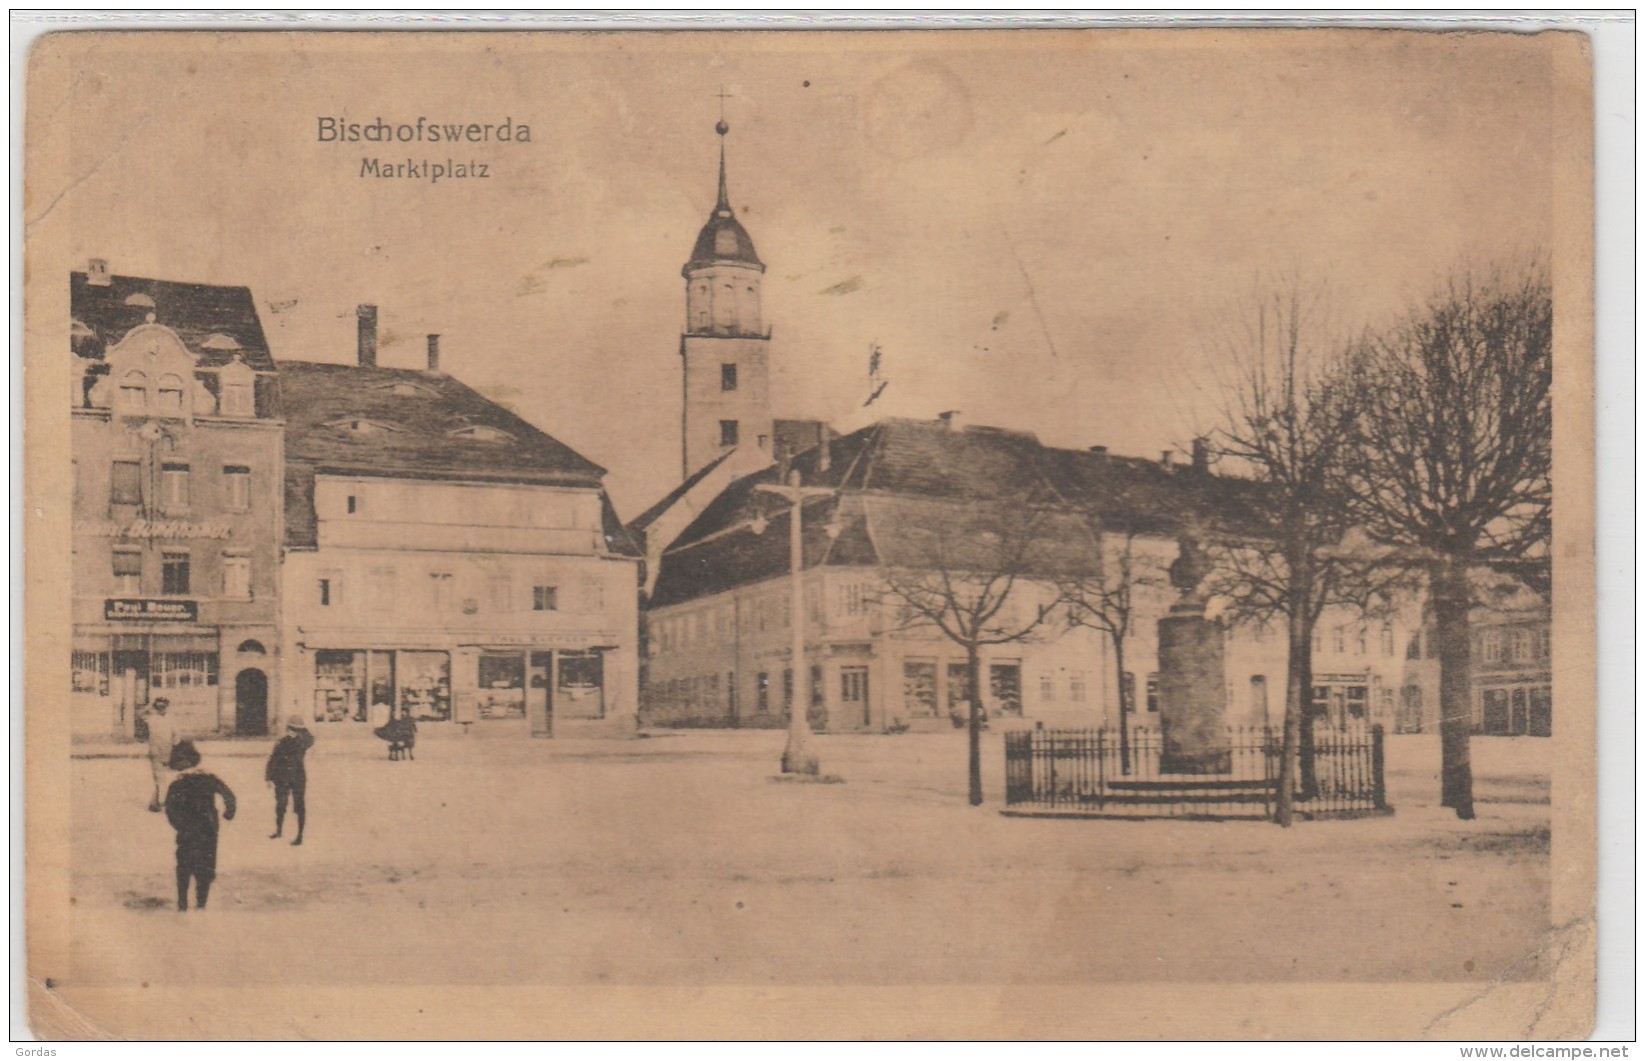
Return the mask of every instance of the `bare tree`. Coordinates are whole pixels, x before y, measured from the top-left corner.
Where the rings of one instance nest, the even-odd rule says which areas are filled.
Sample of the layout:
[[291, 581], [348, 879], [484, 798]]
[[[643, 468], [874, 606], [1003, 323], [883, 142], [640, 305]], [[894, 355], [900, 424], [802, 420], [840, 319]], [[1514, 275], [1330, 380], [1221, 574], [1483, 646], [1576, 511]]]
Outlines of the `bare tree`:
[[1125, 646], [1138, 620], [1138, 612], [1150, 592], [1167, 587], [1164, 562], [1158, 556], [1137, 550], [1137, 533], [1133, 530], [1105, 530], [1094, 513], [1085, 515], [1094, 542], [1095, 570], [1090, 573], [1074, 573], [1061, 579], [1060, 591], [1071, 624], [1099, 631], [1109, 639], [1115, 658], [1121, 767], [1128, 774], [1131, 766], [1129, 715], [1134, 712], [1133, 693], [1126, 681]]
[[1552, 383], [1552, 295], [1546, 267], [1538, 263], [1520, 273], [1457, 279], [1396, 329], [1368, 343], [1359, 367], [1360, 389], [1356, 444], [1351, 465], [1351, 508], [1370, 536], [1427, 573], [1439, 655], [1443, 803], [1465, 820], [1474, 817], [1469, 740], [1471, 719], [1469, 611], [1472, 603], [1470, 568], [1489, 565], [1535, 570], [1547, 556], [1551, 527]]
[[1228, 616], [1234, 621], [1263, 625], [1285, 622], [1288, 661], [1277, 820], [1288, 827], [1294, 818], [1293, 794], [1299, 780], [1305, 799], [1315, 791], [1312, 746], [1312, 644], [1314, 628], [1326, 607], [1362, 599], [1363, 592], [1352, 592], [1337, 550], [1351, 523], [1345, 501], [1346, 463], [1354, 441], [1353, 377], [1344, 370], [1348, 343], [1332, 333], [1323, 292], [1295, 285], [1259, 300], [1243, 326], [1225, 336], [1223, 354], [1236, 375], [1228, 387], [1218, 449], [1238, 462], [1261, 483], [1248, 493], [1232, 526], [1218, 537], [1212, 592], [1229, 601]]
[[1057, 543], [1058, 517], [1026, 496], [995, 501], [902, 503], [893, 524], [876, 541], [888, 562], [881, 572], [882, 587], [878, 600], [896, 630], [933, 630], [965, 650], [967, 665], [969, 802], [978, 806], [983, 800], [980, 772], [981, 688], [981, 653], [984, 648], [1029, 640], [1043, 624], [1056, 599], [1046, 600], [1046, 587], [1054, 589], [1059, 553], [1068, 551]]

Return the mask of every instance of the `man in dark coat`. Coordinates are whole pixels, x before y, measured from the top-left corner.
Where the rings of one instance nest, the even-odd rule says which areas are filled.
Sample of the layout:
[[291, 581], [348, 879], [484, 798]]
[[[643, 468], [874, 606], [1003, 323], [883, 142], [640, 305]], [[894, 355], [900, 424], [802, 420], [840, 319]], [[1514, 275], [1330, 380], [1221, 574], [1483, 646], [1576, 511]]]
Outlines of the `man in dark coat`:
[[174, 747], [168, 765], [173, 770], [182, 772], [166, 792], [165, 812], [176, 833], [176, 876], [179, 911], [188, 911], [188, 885], [191, 877], [196, 881], [196, 907], [204, 910], [215, 873], [219, 826], [216, 799], [220, 795], [224, 804], [223, 819], [232, 821], [236, 812], [235, 795], [218, 777], [199, 769], [200, 756], [192, 741], [183, 740]]
[[305, 753], [315, 744], [315, 739], [298, 716], [289, 717], [286, 734], [275, 745], [265, 768], [265, 780], [274, 786], [275, 796], [276, 830], [269, 838], [281, 838], [288, 798], [296, 815], [297, 831], [292, 846], [302, 845], [306, 816], [305, 794], [306, 790]]

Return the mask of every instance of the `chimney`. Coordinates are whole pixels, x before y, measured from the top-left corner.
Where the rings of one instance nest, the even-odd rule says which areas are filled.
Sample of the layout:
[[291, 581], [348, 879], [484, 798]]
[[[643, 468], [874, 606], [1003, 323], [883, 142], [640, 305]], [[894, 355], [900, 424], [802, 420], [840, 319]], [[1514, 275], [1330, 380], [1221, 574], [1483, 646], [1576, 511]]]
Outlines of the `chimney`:
[[1106, 456], [1108, 452], [1108, 447], [1105, 445], [1094, 445], [1089, 447], [1089, 452], [1096, 455], [1102, 456]]
[[1170, 449], [1163, 449], [1161, 453], [1160, 463], [1162, 467], [1167, 468], [1172, 467], [1172, 459], [1173, 451]]
[[377, 348], [377, 307], [373, 305], [361, 305], [357, 307], [358, 327], [358, 364], [363, 367], [375, 367]]
[[440, 371], [440, 334], [430, 332], [427, 336], [427, 371], [432, 373]]
[[822, 428], [819, 432], [820, 438], [816, 468], [819, 473], [826, 472], [831, 468], [831, 446], [827, 434], [826, 428]]
[[959, 426], [959, 418], [962, 412], [958, 410], [949, 410], [938, 413], [938, 418], [946, 427], [952, 430]]
[[93, 258], [88, 261], [87, 279], [88, 285], [106, 287], [110, 285], [110, 279], [107, 259]]
[[1192, 445], [1192, 466], [1194, 471], [1201, 473], [1209, 473], [1209, 441], [1207, 437], [1201, 436], [1194, 439]]

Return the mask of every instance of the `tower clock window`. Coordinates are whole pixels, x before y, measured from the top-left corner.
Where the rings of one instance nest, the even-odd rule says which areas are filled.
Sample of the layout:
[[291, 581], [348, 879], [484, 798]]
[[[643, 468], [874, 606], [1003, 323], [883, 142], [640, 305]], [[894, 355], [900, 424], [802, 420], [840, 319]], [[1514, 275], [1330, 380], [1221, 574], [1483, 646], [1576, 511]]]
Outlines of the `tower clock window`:
[[738, 388], [738, 366], [734, 363], [721, 364], [721, 391], [726, 392], [735, 392]]
[[739, 428], [738, 421], [732, 420], [720, 420], [720, 445], [725, 446], [734, 446], [738, 444], [739, 436]]

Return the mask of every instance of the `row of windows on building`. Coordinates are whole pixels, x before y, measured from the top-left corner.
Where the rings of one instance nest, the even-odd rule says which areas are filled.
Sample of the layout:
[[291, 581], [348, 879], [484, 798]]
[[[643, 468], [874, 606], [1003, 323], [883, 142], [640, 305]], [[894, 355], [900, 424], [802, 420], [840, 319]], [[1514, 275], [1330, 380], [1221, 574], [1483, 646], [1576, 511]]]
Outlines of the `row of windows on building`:
[[[1551, 654], [1551, 631], [1546, 623], [1532, 622], [1521, 624], [1477, 628], [1471, 631], [1471, 653], [1474, 661], [1488, 663], [1527, 663], [1548, 661]], [[1409, 642], [1406, 655], [1408, 659], [1425, 659], [1437, 658], [1437, 647], [1431, 632], [1425, 635], [1419, 631]]]
[[[584, 579], [573, 588], [546, 582], [531, 584], [529, 597], [518, 591], [513, 577], [504, 573], [487, 576], [478, 586], [466, 579], [460, 586], [453, 572], [437, 570], [410, 574], [412, 591], [419, 577], [426, 578], [423, 602], [433, 610], [443, 612], [460, 611], [465, 614], [568, 611], [598, 614], [605, 606], [604, 585], [596, 579]], [[397, 568], [377, 567], [364, 574], [364, 602], [370, 609], [389, 610], [409, 603], [400, 596], [406, 585]], [[326, 571], [316, 579], [314, 603], [327, 609], [344, 607], [349, 578], [341, 571]]]
[[[1345, 624], [1336, 626], [1329, 630], [1329, 644], [1331, 653], [1342, 654], [1352, 651], [1355, 655], [1364, 656], [1370, 654], [1371, 629], [1364, 625]], [[1396, 640], [1392, 625], [1385, 624], [1380, 628], [1379, 649], [1382, 655], [1390, 658], [1396, 655]], [[1324, 653], [1327, 642], [1327, 631], [1316, 626], [1313, 635], [1313, 653]]]
[[[723, 643], [735, 633], [750, 634], [789, 628], [792, 614], [790, 593], [785, 591], [748, 597], [736, 603], [699, 610], [691, 614], [652, 618], [651, 637], [653, 651], [667, 651]], [[868, 583], [845, 583], [832, 586], [829, 595], [829, 610], [834, 618], [851, 618], [865, 615], [873, 589]], [[821, 623], [825, 617], [823, 587], [812, 585], [806, 587], [807, 616], [810, 622]]]
[[[160, 466], [157, 488], [159, 506], [166, 512], [181, 513], [191, 508], [196, 487], [192, 475], [193, 470], [189, 462], [163, 461]], [[143, 462], [135, 459], [120, 459], [112, 462], [110, 480], [110, 505], [142, 506], [149, 491], [144, 483]], [[247, 466], [227, 464], [221, 466], [221, 489], [222, 511], [242, 512], [250, 510], [252, 491], [251, 469]]]
[[[133, 369], [120, 376], [116, 393], [116, 407], [119, 412], [164, 417], [183, 417], [185, 408], [185, 380], [177, 374], [167, 373], [152, 381], [146, 373]], [[195, 381], [195, 398], [197, 411], [206, 412], [214, 411], [223, 416], [249, 417], [255, 414], [255, 390], [252, 380], [225, 380], [221, 381], [218, 395], [213, 396], [199, 380]]]
[[[213, 647], [209, 650], [157, 651], [141, 654], [149, 689], [171, 691], [218, 686], [219, 676], [219, 654]], [[121, 669], [115, 664], [126, 663], [119, 658], [133, 653], [75, 649], [70, 656], [74, 692], [111, 696], [111, 680], [118, 677]]]
[[[159, 551], [159, 591], [162, 595], [183, 596], [194, 594], [198, 589], [194, 575], [195, 557], [192, 549], [166, 548]], [[145, 577], [145, 550], [139, 546], [112, 546], [111, 566], [115, 593], [126, 596], [143, 596], [151, 584], [151, 577]], [[232, 600], [252, 600], [252, 563], [249, 552], [241, 550], [225, 550], [219, 555], [220, 593], [222, 598]]]

